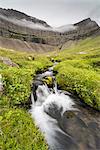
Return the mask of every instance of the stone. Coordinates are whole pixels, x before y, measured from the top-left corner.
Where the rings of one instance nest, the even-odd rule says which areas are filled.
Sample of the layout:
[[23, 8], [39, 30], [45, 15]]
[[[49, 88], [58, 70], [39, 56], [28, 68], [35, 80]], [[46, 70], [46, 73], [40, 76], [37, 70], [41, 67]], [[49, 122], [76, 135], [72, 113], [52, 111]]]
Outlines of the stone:
[[44, 78], [43, 79], [42, 81], [48, 85], [50, 88], [53, 84], [53, 77], [49, 76]]
[[0, 73], [0, 93], [3, 92], [4, 89], [2, 79], [2, 75]]
[[63, 109], [62, 105], [61, 107], [57, 107], [59, 106], [55, 103], [57, 102], [54, 102], [48, 105], [44, 105], [43, 109], [44, 107], [44, 112], [51, 116], [53, 118], [59, 120], [61, 118], [61, 114], [63, 110]]
[[14, 67], [19, 67], [16, 63], [12, 62], [10, 58], [9, 60], [9, 58], [0, 56], [0, 61], [9, 66]]

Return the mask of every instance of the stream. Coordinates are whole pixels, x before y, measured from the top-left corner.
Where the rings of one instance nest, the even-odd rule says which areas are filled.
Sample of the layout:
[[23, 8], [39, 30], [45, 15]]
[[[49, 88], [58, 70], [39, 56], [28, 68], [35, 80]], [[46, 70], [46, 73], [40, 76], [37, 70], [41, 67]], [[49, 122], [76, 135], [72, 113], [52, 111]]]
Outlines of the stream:
[[[35, 120], [36, 124], [44, 135], [49, 147], [49, 150], [99, 150], [100, 148], [100, 116], [99, 112], [94, 110], [87, 106], [83, 103], [77, 98], [66, 91], [60, 90], [58, 89], [53, 71], [53, 68], [56, 64], [56, 62], [53, 67], [48, 68], [49, 69], [45, 72], [37, 75], [35, 80], [33, 84], [33, 88], [31, 96], [32, 105], [30, 111], [34, 120]], [[45, 77], [49, 77], [53, 78], [53, 85], [52, 87], [48, 87], [47, 85], [42, 82]]]

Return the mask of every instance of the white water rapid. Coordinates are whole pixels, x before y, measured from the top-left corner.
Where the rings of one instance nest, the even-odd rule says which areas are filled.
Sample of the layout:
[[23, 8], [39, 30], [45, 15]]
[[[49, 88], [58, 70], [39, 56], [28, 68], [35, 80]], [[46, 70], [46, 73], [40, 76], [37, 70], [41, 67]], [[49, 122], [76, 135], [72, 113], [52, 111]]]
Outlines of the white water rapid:
[[[96, 111], [88, 107], [77, 98], [74, 97], [69, 93], [65, 91], [59, 90], [57, 88], [57, 84], [55, 83], [55, 79], [53, 71], [53, 69], [56, 64], [55, 62], [53, 67], [48, 68], [48, 71], [45, 72], [41, 74], [38, 74], [33, 84], [33, 87], [31, 97], [32, 104], [30, 112], [31, 112], [32, 116], [35, 121], [36, 124], [44, 135], [49, 147], [49, 150], [96, 150], [100, 149], [100, 126], [100, 119], [99, 112]], [[45, 85], [42, 81], [45, 77], [49, 77], [53, 79], [54, 84], [53, 82], [52, 88]]]
[[74, 146], [74, 143], [69, 135], [66, 133], [60, 128], [58, 123], [61, 118], [63, 115], [65, 111], [76, 111], [76, 109], [72, 106], [74, 106], [74, 102], [73, 101], [69, 96], [62, 93], [58, 90], [56, 84], [55, 86], [53, 90], [54, 91], [50, 91], [50, 89], [46, 86], [48, 85], [39, 85], [36, 91], [37, 99], [36, 103], [32, 94], [32, 106], [31, 111], [32, 115], [36, 122], [36, 124], [44, 134], [48, 144], [50, 145], [50, 149], [55, 150], [65, 150], [65, 148], [64, 148], [66, 144], [64, 142], [64, 140], [63, 140], [59, 142], [60, 139], [59, 138], [61, 135], [64, 139], [66, 137]]

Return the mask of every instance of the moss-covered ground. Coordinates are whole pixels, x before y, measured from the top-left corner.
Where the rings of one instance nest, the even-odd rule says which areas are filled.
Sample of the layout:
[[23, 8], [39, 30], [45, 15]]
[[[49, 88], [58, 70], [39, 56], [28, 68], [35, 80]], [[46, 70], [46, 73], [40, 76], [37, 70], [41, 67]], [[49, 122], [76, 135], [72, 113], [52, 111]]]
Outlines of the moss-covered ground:
[[6, 49], [0, 49], [0, 56], [8, 58], [10, 58], [12, 62], [16, 63], [19, 66], [12, 67], [0, 61], [0, 73], [2, 76], [2, 80], [4, 88], [3, 92], [0, 93], [0, 149], [3, 150], [46, 150], [47, 146], [43, 136], [40, 132], [35, 125], [33, 120], [32, 120], [31, 116], [28, 112], [27, 107], [29, 98], [31, 91], [31, 89], [32, 81], [35, 76], [37, 71], [43, 70], [49, 66], [51, 65], [51, 63], [48, 58], [47, 58], [43, 55], [40, 56], [35, 54], [30, 54], [19, 52], [14, 51], [10, 51]]
[[59, 72], [58, 73], [56, 77], [57, 79], [57, 81], [61, 88], [63, 88], [63, 89], [78, 95], [79, 98], [85, 102], [85, 103], [94, 108], [100, 110], [100, 37], [95, 37], [97, 38], [89, 38], [85, 40], [78, 42], [77, 45], [75, 45], [72, 47], [64, 50], [60, 52], [59, 53], [55, 58], [58, 62], [59, 61], [61, 62], [55, 67], [55, 71]]

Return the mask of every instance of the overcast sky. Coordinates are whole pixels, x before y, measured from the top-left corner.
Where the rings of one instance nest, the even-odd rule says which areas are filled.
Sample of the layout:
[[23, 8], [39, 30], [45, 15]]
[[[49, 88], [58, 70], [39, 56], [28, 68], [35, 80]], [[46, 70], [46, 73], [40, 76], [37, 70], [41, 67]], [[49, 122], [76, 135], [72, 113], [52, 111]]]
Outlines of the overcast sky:
[[37, 18], [40, 19], [44, 20], [49, 24], [53, 26], [61, 26], [63, 25], [75, 23], [79, 21], [88, 17], [90, 17], [99, 23], [100, 26], [100, 0], [0, 0], [0, 7], [5, 8], [11, 8], [27, 13], [27, 14]]

